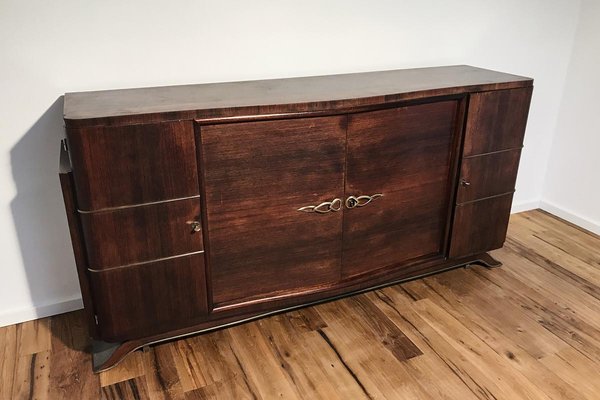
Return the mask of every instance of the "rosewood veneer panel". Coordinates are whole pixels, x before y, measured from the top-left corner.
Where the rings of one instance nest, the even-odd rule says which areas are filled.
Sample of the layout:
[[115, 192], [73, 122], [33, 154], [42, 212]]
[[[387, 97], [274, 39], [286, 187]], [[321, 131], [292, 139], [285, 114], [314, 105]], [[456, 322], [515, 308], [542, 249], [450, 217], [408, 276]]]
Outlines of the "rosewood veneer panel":
[[457, 201], [459, 203], [512, 192], [515, 188], [521, 149], [467, 158], [463, 159], [461, 170], [461, 183], [458, 190]]
[[95, 269], [103, 269], [199, 251], [203, 249], [202, 231], [194, 232], [190, 223], [194, 221], [200, 222], [200, 198], [193, 198], [184, 200], [126, 208], [120, 210], [80, 214], [86, 244], [89, 263], [89, 267]]
[[105, 341], [119, 341], [156, 334], [179, 327], [191, 325], [206, 317], [207, 307], [206, 284], [204, 270], [204, 254], [197, 254], [146, 264], [90, 273], [91, 280], [101, 336]]
[[384, 71], [254, 81], [219, 83], [72, 93], [65, 94], [65, 120], [68, 127], [100, 125], [115, 125], [185, 119], [231, 118], [288, 113], [325, 112], [329, 113], [354, 107], [371, 106], [437, 96], [444, 96], [491, 90], [515, 88], [530, 86], [533, 81], [529, 78], [464, 65]]
[[450, 253], [450, 257], [464, 257], [470, 255], [492, 250], [502, 247], [505, 239], [506, 235], [512, 202], [513, 194], [509, 194], [457, 205], [455, 213], [455, 217], [452, 231]]
[[464, 145], [464, 156], [468, 156], [502, 150], [519, 148], [523, 145], [523, 141], [533, 87], [526, 88], [475, 93], [470, 96], [469, 107]]
[[209, 245], [209, 264], [213, 303], [218, 304], [247, 301], [259, 296], [265, 299], [278, 294], [313, 286], [332, 284], [340, 278], [342, 211], [323, 214], [300, 212], [299, 208], [344, 197], [344, 185], [346, 117], [315, 118], [205, 126], [200, 127], [203, 163], [202, 167], [205, 172], [206, 207]]
[[173, 122], [113, 127], [95, 127], [67, 130], [77, 194], [78, 206], [83, 210], [92, 210], [173, 199], [198, 195], [198, 181], [193, 124], [190, 120]]
[[344, 210], [343, 277], [360, 274], [421, 256], [441, 253], [447, 222], [450, 171], [449, 170], [454, 135], [458, 118], [459, 102], [455, 100], [357, 114], [349, 116], [346, 179], [346, 196], [384, 194], [363, 207]]

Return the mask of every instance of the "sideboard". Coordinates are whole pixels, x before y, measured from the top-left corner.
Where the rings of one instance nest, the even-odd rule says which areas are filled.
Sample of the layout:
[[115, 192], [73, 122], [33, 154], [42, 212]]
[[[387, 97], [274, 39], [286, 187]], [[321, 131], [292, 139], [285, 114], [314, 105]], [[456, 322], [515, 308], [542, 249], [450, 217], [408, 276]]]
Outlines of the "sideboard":
[[64, 97], [66, 137], [61, 146], [60, 177], [86, 316], [93, 342], [94, 368], [98, 372], [114, 365], [130, 352], [144, 346], [387, 285], [472, 263], [499, 266], [486, 252], [501, 247], [505, 239], [533, 85], [533, 79], [467, 66], [452, 66], [284, 79], [71, 93]]

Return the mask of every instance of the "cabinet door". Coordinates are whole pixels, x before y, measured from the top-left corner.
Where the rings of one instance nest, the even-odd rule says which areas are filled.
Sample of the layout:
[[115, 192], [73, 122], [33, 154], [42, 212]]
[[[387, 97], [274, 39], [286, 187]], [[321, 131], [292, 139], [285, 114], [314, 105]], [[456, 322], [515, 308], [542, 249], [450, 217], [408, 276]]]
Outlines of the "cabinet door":
[[[459, 111], [459, 102], [453, 100], [363, 113], [350, 116], [348, 124], [346, 198], [353, 196], [359, 201], [354, 208], [352, 198], [344, 211], [343, 234], [343, 277], [362, 274], [387, 266], [426, 256], [441, 256], [446, 235], [450, 201], [450, 165]], [[368, 198], [359, 196], [372, 196], [372, 200], [367, 204]]]
[[[204, 200], [206, 212], [210, 292], [214, 308], [233, 306], [243, 302], [296, 293], [303, 290], [333, 283], [339, 280], [340, 274], [342, 219], [341, 205], [344, 177], [346, 118], [342, 116], [199, 126], [201, 146], [202, 171], [204, 175]], [[301, 207], [314, 206], [337, 199], [331, 208], [326, 203], [315, 212], [299, 211]]]

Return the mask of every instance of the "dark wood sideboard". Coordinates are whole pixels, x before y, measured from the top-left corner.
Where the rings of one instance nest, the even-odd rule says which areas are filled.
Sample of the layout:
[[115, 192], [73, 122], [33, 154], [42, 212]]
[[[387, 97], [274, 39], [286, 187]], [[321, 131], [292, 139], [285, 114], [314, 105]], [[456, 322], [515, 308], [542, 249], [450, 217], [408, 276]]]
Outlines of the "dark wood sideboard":
[[286, 79], [74, 93], [64, 95], [66, 138], [61, 147], [60, 177], [85, 310], [94, 344], [94, 368], [98, 371], [109, 368], [135, 349], [152, 344], [472, 263], [499, 266], [486, 252], [501, 247], [505, 238], [533, 85], [533, 79], [467, 66], [454, 66]]

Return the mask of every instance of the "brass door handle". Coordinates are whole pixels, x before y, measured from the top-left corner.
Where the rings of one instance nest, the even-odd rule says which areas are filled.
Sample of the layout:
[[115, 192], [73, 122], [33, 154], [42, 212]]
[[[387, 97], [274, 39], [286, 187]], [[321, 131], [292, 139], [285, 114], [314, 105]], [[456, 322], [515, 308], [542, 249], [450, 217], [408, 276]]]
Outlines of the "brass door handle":
[[311, 205], [312, 206], [305, 206], [298, 209], [298, 211], [305, 212], [311, 212], [325, 214], [323, 213], [334, 212], [339, 211], [342, 207], [342, 199], [338, 198], [333, 199], [335, 200], [323, 202], [315, 206]]
[[363, 207], [370, 203], [371, 202], [376, 198], [381, 197], [384, 195], [380, 193], [376, 193], [378, 194], [368, 195], [350, 196], [347, 198], [345, 203], [347, 208], [350, 209], [357, 207]]

